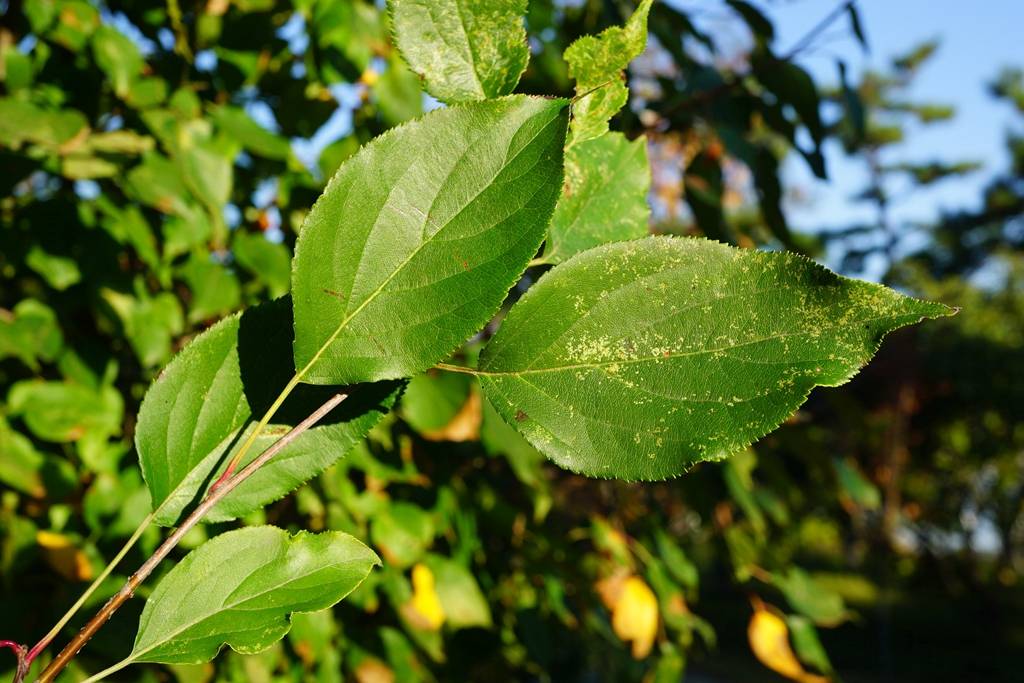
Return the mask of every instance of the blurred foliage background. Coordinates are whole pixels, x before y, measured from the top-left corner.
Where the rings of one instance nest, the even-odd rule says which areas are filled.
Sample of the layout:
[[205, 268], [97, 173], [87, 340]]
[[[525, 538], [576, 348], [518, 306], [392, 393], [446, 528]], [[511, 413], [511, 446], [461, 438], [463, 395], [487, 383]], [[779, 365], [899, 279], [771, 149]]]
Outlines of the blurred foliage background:
[[[838, 31], [866, 42], [855, 4], [817, 5], [823, 21], [787, 52], [776, 46], [772, 16], [741, 0], [719, 6], [748, 38], [741, 46], [704, 32], [676, 3], [658, 2], [651, 12], [649, 50], [630, 69], [631, 104], [612, 125], [632, 139], [646, 135], [653, 176], [651, 231], [706, 236], [748, 247], [798, 249], [856, 277], [869, 259], [883, 258], [886, 284], [962, 308], [958, 316], [894, 334], [871, 365], [843, 389], [821, 390], [780, 430], [728, 462], [701, 465], [681, 479], [651, 486], [584, 479], [553, 467], [494, 414], [468, 376], [427, 374], [411, 381], [399, 408], [354, 452], [294, 494], [244, 522], [348, 531], [369, 542], [385, 559], [385, 568], [333, 611], [297, 616], [287, 640], [257, 656], [224, 653], [213, 665], [129, 668], [117, 680], [194, 681], [727, 681], [783, 680], [756, 660], [746, 634], [753, 610], [778, 616], [805, 670], [847, 681], [1015, 681], [1024, 645], [1024, 254], [1024, 72], [1012, 66], [992, 75], [991, 94], [1017, 113], [1022, 125], [1006, 139], [1011, 162], [973, 207], [927, 224], [903, 224], [890, 211], [899, 194], [969, 174], [974, 164], [902, 162], [898, 151], [908, 126], [948, 120], [953, 108], [910, 100], [910, 86], [936, 45], [909, 46], [885, 71], [818, 84], [799, 64], [800, 53]], [[144, 390], [176, 350], [223, 315], [288, 291], [292, 247], [304, 215], [338, 165], [372, 137], [435, 106], [394, 49], [383, 4], [353, 0], [3, 0], [0, 44], [0, 636], [28, 642], [44, 634], [118, 550], [150, 509], [132, 448], [133, 421]], [[825, 179], [827, 139], [864, 164], [870, 179], [857, 198], [875, 209], [873, 220], [813, 235], [789, 230], [780, 164], [790, 154]], [[578, 36], [621, 23], [633, 8], [628, 2], [531, 0], [527, 20], [532, 58], [519, 91], [572, 95], [561, 52]], [[76, 660], [68, 681], [100, 669], [129, 651], [141, 601], [124, 608]], [[89, 603], [98, 607], [160, 540], [153, 527]], [[230, 525], [212, 525], [191, 534], [177, 556]], [[14, 658], [2, 655], [0, 677], [13, 675]]]

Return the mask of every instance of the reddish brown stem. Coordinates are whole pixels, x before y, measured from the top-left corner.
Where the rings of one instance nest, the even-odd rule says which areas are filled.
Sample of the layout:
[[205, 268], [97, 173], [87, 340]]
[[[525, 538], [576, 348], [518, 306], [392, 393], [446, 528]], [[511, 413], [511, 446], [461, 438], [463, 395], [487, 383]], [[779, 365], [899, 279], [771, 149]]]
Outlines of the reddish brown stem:
[[[344, 394], [335, 394], [319, 408], [263, 452], [236, 474], [212, 488], [197, 508], [168, 537], [153, 554], [128, 580], [122, 587], [90, 620], [46, 668], [41, 673], [36, 683], [49, 683], [59, 674], [93, 636], [132, 595], [139, 586], [178, 543], [187, 532], [197, 525], [208, 512], [233, 490], [295, 439], [322, 419], [348, 396]], [[21, 678], [16, 678], [14, 683], [20, 683]]]

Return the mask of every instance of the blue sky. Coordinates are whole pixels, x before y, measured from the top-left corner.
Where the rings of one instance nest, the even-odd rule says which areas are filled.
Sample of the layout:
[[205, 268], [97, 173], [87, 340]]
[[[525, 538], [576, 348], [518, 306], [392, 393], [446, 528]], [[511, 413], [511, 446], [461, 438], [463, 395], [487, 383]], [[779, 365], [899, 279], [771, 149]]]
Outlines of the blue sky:
[[[899, 158], [910, 160], [975, 160], [985, 164], [980, 172], [914, 193], [894, 208], [895, 217], [923, 221], [936, 216], [940, 209], [977, 206], [981, 186], [1009, 163], [1003, 140], [1014, 118], [1009, 108], [990, 97], [985, 88], [1003, 65], [1024, 66], [1024, 0], [859, 0], [860, 13], [871, 50], [866, 56], [853, 39], [842, 37], [848, 26], [840, 20], [822, 48], [797, 60], [822, 82], [836, 82], [835, 57], [843, 58], [855, 74], [866, 67], [885, 69], [892, 57], [931, 37], [941, 40], [941, 48], [920, 73], [911, 91], [911, 99], [947, 103], [958, 108], [953, 122], [911, 127], [906, 141], [897, 151]], [[829, 182], [815, 181], [795, 157], [786, 168], [789, 182], [803, 188], [809, 195], [805, 201], [791, 203], [789, 216], [796, 227], [811, 230], [844, 225], [866, 215], [865, 208], [851, 204], [847, 198], [863, 186], [864, 174], [858, 163], [847, 160], [837, 145], [829, 150]], [[776, 22], [777, 47], [785, 51], [836, 5], [835, 0], [779, 0], [760, 4]]]

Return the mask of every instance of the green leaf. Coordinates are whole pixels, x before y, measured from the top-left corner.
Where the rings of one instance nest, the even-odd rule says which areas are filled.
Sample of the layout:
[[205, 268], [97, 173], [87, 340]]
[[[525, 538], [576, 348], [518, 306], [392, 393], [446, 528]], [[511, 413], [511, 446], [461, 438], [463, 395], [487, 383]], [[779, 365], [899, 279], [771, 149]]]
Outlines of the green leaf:
[[477, 627], [490, 628], [493, 623], [488, 603], [472, 573], [458, 561], [438, 555], [431, 554], [426, 557], [425, 562], [434, 576], [436, 592], [441, 603], [445, 617], [445, 624], [452, 629], [457, 629]]
[[566, 110], [565, 100], [515, 96], [438, 110], [379, 137], [343, 164], [311, 211], [300, 232], [293, 264], [296, 336], [294, 356], [304, 382], [336, 384], [411, 376], [429, 368], [480, 329], [493, 315], [540, 245], [561, 184]]
[[425, 80], [428, 92], [441, 101], [453, 103], [494, 98], [511, 93], [527, 65], [529, 53], [523, 19], [527, 6], [526, 0], [391, 0], [389, 4], [394, 31], [400, 51], [413, 70]]
[[103, 24], [95, 32], [92, 39], [93, 54], [97, 64], [104, 73], [118, 96], [122, 98], [126, 97], [136, 76], [142, 72], [145, 63], [140, 52], [132, 40], [108, 24]]
[[0, 414], [0, 452], [3, 456], [0, 460], [0, 482], [24, 493], [39, 498], [46, 495], [41, 472], [44, 465], [44, 457], [35, 448], [27, 437], [11, 428], [7, 421]]
[[433, 540], [435, 529], [432, 517], [420, 507], [408, 502], [397, 502], [389, 506], [373, 517], [370, 535], [372, 541], [389, 565], [402, 569], [409, 567], [420, 559]]
[[76, 441], [88, 436], [101, 439], [120, 432], [123, 413], [123, 401], [118, 391], [108, 385], [98, 390], [76, 384], [30, 380], [13, 384], [7, 398], [7, 408], [11, 416], [20, 416], [35, 436], [46, 441], [59, 442]]
[[54, 289], [62, 291], [75, 284], [81, 280], [81, 272], [76, 261], [72, 257], [50, 254], [37, 244], [33, 244], [25, 258], [26, 265], [38, 274]]
[[290, 284], [291, 260], [289, 251], [283, 244], [271, 242], [262, 235], [244, 232], [237, 232], [232, 243], [232, 252], [238, 264], [249, 271], [267, 286], [271, 297], [280, 297], [287, 292]]
[[0, 310], [0, 360], [9, 357], [16, 357], [33, 370], [38, 369], [38, 360], [51, 361], [55, 359], [63, 346], [63, 336], [54, 311], [43, 303], [33, 299], [25, 299], [18, 303], [11, 312]]
[[189, 322], [194, 323], [218, 317], [238, 308], [241, 297], [241, 291], [237, 278], [224, 266], [212, 260], [209, 254], [200, 254], [196, 253], [181, 269], [180, 274], [192, 292], [188, 316]]
[[610, 132], [600, 137], [571, 146], [566, 152], [564, 186], [551, 221], [544, 257], [548, 263], [559, 263], [580, 252], [605, 243], [638, 238], [646, 235], [649, 210], [647, 199], [651, 178], [644, 136], [631, 142], [619, 132]]
[[596, 36], [583, 36], [571, 44], [564, 53], [570, 76], [576, 80], [576, 94], [579, 99], [573, 103], [572, 144], [597, 137], [608, 131], [608, 121], [628, 102], [628, 89], [623, 76], [623, 71], [633, 59], [643, 53], [647, 40], [647, 18], [653, 0], [643, 0], [623, 27], [611, 27]]
[[15, 149], [25, 142], [30, 142], [53, 148], [57, 148], [81, 133], [87, 125], [85, 117], [77, 110], [52, 111], [46, 110], [25, 101], [11, 98], [0, 98], [0, 142]]
[[479, 372], [482, 388], [500, 414], [538, 448], [562, 466], [588, 475], [651, 480], [679, 475], [696, 462], [726, 458], [775, 428], [804, 401], [814, 385], [842, 385], [870, 358], [887, 332], [922, 319], [951, 314], [946, 306], [912, 299], [875, 284], [843, 278], [798, 255], [736, 249], [705, 240], [654, 237], [598, 247], [552, 269], [516, 304], [482, 354]]
[[[295, 372], [290, 359], [292, 321], [287, 297], [221, 321], [193, 340], [168, 366], [148, 391], [140, 409], [135, 439], [144, 476], [152, 496], [157, 523], [170, 526], [204, 493], [254, 427], [253, 417], [262, 415]], [[350, 397], [317, 426], [309, 430], [238, 487], [207, 515], [207, 521], [233, 520], [283, 496], [342, 457], [391, 407], [397, 390], [394, 382], [350, 388]], [[242, 461], [243, 466], [332, 395], [336, 388], [301, 386], [294, 390]]]
[[280, 160], [286, 160], [291, 154], [290, 142], [285, 138], [274, 133], [260, 125], [249, 116], [242, 108], [230, 106], [221, 106], [213, 109], [211, 113], [215, 123], [225, 134], [233, 138], [249, 151], [269, 159]]
[[173, 339], [181, 333], [184, 326], [184, 318], [178, 298], [169, 292], [162, 292], [152, 296], [145, 291], [145, 286], [137, 287], [141, 296], [137, 298], [124, 293], [106, 289], [100, 291], [100, 295], [116, 314], [121, 323], [124, 334], [143, 367], [152, 367], [163, 364], [170, 356]]
[[374, 553], [357, 539], [341, 532], [301, 533], [294, 536], [272, 526], [244, 528], [227, 532], [192, 551], [164, 577], [145, 604], [133, 650], [124, 662], [199, 663], [213, 659], [224, 644], [245, 655], [260, 652], [285, 636], [290, 628], [289, 615], [294, 612], [315, 612], [336, 604], [362, 583], [379, 560]]
[[829, 627], [837, 626], [849, 616], [841, 595], [817, 582], [808, 574], [797, 567], [790, 567], [784, 575], [777, 574], [773, 575], [774, 584], [782, 591], [792, 608], [818, 625]]
[[800, 660], [826, 674], [831, 674], [833, 670], [831, 663], [818, 635], [817, 630], [811, 620], [803, 616], [797, 615], [786, 615], [786, 621], [795, 650]]
[[423, 112], [423, 97], [420, 80], [396, 54], [387, 63], [386, 67], [373, 89], [382, 120], [390, 127], [420, 116]]

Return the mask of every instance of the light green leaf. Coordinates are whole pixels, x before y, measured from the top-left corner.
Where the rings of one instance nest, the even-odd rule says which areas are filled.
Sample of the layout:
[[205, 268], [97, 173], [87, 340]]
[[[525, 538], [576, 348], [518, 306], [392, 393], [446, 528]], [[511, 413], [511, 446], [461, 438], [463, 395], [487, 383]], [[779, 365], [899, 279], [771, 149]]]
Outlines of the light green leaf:
[[225, 644], [244, 655], [260, 652], [285, 636], [290, 628], [289, 615], [294, 612], [314, 612], [333, 606], [357, 587], [380, 561], [373, 552], [358, 540], [342, 532], [300, 533], [294, 536], [272, 526], [244, 528], [227, 532], [192, 551], [164, 577], [145, 604], [133, 650], [123, 664], [135, 662], [199, 663], [211, 660]]
[[289, 141], [258, 124], [242, 108], [230, 106], [221, 106], [213, 109], [211, 114], [218, 127], [227, 135], [233, 138], [251, 152], [269, 159], [284, 160], [290, 156], [291, 150]]
[[125, 293], [107, 289], [101, 290], [100, 295], [116, 314], [121, 323], [125, 335], [143, 367], [152, 367], [164, 363], [170, 355], [173, 339], [182, 332], [184, 325], [184, 318], [178, 298], [169, 292], [162, 292], [152, 296], [147, 293], [144, 286], [140, 286], [138, 298]]
[[11, 428], [7, 421], [0, 414], [0, 451], [3, 455], [0, 459], [0, 482], [24, 493], [39, 498], [46, 495], [41, 473], [44, 463], [44, 456], [36, 450], [29, 438]]
[[515, 305], [481, 356], [479, 375], [483, 389], [501, 415], [539, 449], [562, 466], [588, 475], [651, 480], [679, 475], [696, 462], [726, 458], [775, 428], [804, 401], [814, 385], [841, 385], [872, 357], [885, 333], [918, 320], [951, 314], [945, 306], [909, 298], [875, 284], [843, 278], [800, 256], [732, 248], [707, 240], [654, 237], [592, 249], [551, 270]]
[[77, 384], [31, 380], [14, 383], [8, 394], [7, 407], [9, 415], [22, 418], [33, 434], [43, 440], [55, 442], [69, 442], [89, 437], [101, 440], [120, 432], [123, 413], [123, 401], [118, 391], [108, 386], [97, 390]]
[[849, 615], [841, 595], [814, 580], [810, 575], [797, 567], [790, 567], [785, 574], [773, 574], [774, 584], [782, 591], [792, 608], [818, 625], [829, 627], [836, 626], [843, 622]]
[[394, 55], [388, 62], [384, 71], [379, 78], [373, 89], [382, 120], [389, 126], [394, 126], [419, 116], [423, 114], [423, 96], [420, 79], [405, 64], [398, 56]]
[[132, 40], [110, 25], [104, 23], [95, 32], [92, 39], [93, 54], [97, 64], [106, 75], [116, 94], [123, 99], [128, 94], [133, 80], [141, 73], [145, 64], [142, 55]]
[[38, 274], [53, 288], [61, 291], [81, 281], [81, 272], [75, 259], [68, 256], [55, 255], [47, 252], [39, 244], [33, 244], [25, 258], [25, 263]]
[[527, 65], [529, 53], [523, 19], [527, 6], [526, 0], [391, 0], [389, 4], [394, 31], [399, 48], [412, 69], [424, 79], [429, 93], [440, 100], [449, 103], [488, 99], [511, 93]]
[[597, 138], [571, 146], [566, 152], [564, 186], [551, 221], [544, 257], [548, 263], [559, 263], [580, 252], [605, 243], [638, 238], [646, 235], [649, 210], [647, 196], [651, 180], [645, 137], [630, 142], [620, 132], [609, 132]]
[[43, 109], [25, 101], [12, 98], [0, 98], [0, 143], [16, 149], [26, 141], [52, 148], [58, 147], [80, 134], [87, 125], [85, 117], [79, 112], [75, 110], [51, 111]]
[[311, 211], [301, 230], [292, 269], [296, 327], [295, 360], [302, 380], [314, 383], [344, 383], [411, 376], [429, 368], [480, 329], [493, 315], [540, 245], [561, 184], [567, 102], [563, 100], [515, 96], [438, 110], [379, 137], [343, 164]]
[[56, 358], [63, 345], [63, 336], [54, 311], [43, 303], [33, 299], [25, 299], [18, 303], [11, 312], [0, 310], [0, 360], [12, 356], [18, 358], [32, 369], [38, 369], [38, 360], [52, 361]]
[[[141, 406], [135, 439], [144, 476], [151, 493], [158, 523], [172, 526], [191, 503], [196, 503], [254, 427], [253, 415], [261, 416], [294, 373], [289, 351], [292, 340], [289, 302], [287, 298], [253, 308], [216, 324], [195, 339], [173, 359], [147, 393]], [[280, 498], [343, 456], [387, 411], [395, 399], [396, 383], [384, 383], [349, 389], [350, 397], [316, 427], [307, 431], [233, 491], [206, 517], [209, 522], [236, 518]], [[300, 386], [292, 393], [242, 461], [243, 466], [331, 396], [336, 388]]]
[[566, 49], [564, 56], [569, 68], [569, 75], [576, 80], [576, 93], [579, 98], [573, 105], [573, 112], [571, 144], [597, 137], [608, 131], [608, 121], [628, 102], [628, 89], [623, 76], [623, 71], [633, 59], [643, 53], [647, 40], [647, 20], [652, 0], [642, 0], [634, 13], [623, 27], [610, 27], [597, 36], [582, 36]]

